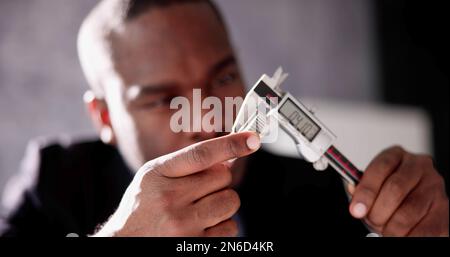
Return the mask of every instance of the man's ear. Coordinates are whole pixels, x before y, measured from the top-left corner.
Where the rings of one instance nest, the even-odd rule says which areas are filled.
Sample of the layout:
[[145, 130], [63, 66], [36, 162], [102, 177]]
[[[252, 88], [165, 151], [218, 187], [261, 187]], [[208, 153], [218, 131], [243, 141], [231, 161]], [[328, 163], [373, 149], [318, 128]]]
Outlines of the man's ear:
[[105, 99], [97, 98], [94, 93], [90, 89], [84, 93], [83, 99], [90, 117], [94, 125], [100, 136], [100, 139], [106, 144], [115, 145], [116, 142], [112, 126], [110, 120], [109, 116], [109, 112]]

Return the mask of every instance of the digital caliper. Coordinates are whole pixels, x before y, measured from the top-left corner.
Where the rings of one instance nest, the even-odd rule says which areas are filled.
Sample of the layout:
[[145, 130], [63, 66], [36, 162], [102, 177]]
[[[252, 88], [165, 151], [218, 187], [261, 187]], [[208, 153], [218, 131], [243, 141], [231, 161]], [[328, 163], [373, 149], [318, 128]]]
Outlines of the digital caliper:
[[[269, 124], [276, 124], [286, 132], [293, 140], [300, 155], [307, 161], [314, 164], [315, 169], [325, 169], [329, 163], [344, 179], [355, 186], [359, 181], [363, 173], [359, 170], [333, 146], [336, 137], [323, 123], [318, 120], [310, 110], [288, 92], [283, 92], [280, 88], [281, 83], [289, 76], [279, 68], [272, 77], [268, 77], [265, 73], [252, 88], [246, 96], [239, 111], [231, 132], [254, 131], [260, 134], [261, 138], [270, 134], [271, 127]], [[250, 105], [257, 103], [257, 108], [251, 108]]]

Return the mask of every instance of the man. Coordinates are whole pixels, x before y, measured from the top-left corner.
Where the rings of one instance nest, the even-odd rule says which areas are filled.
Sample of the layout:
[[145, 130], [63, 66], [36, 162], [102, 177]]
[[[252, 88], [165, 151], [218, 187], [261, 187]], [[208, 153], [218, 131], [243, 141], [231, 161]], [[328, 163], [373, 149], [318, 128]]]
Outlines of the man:
[[[358, 186], [346, 188], [334, 171], [314, 172], [311, 165], [301, 160], [279, 157], [259, 150], [260, 140], [257, 134], [250, 132], [227, 135], [205, 131], [174, 133], [169, 125], [174, 110], [168, 107], [175, 96], [184, 96], [192, 100], [192, 89], [201, 89], [203, 96], [215, 96], [222, 100], [226, 96], [244, 96], [244, 88], [234, 53], [223, 22], [217, 9], [208, 1], [155, 0], [151, 1], [112, 0], [101, 2], [91, 13], [82, 25], [79, 36], [79, 53], [82, 66], [93, 92], [85, 97], [90, 114], [102, 141], [30, 147], [25, 161], [24, 172], [14, 188], [18, 197], [4, 230], [4, 235], [65, 235], [69, 233], [103, 236], [142, 236], [331, 235], [365, 236], [370, 230], [386, 236], [448, 236], [448, 201], [443, 180], [435, 169], [429, 157], [411, 154], [398, 147], [388, 148], [372, 160]], [[352, 196], [350, 204], [347, 193]]]

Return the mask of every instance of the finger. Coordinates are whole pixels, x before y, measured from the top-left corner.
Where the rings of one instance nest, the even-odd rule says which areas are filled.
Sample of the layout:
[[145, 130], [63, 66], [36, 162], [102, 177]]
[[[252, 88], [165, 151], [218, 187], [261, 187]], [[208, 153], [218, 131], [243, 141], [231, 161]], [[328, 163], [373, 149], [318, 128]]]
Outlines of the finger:
[[206, 229], [205, 232], [205, 236], [212, 237], [233, 237], [237, 236], [239, 232], [237, 222], [231, 219], [222, 222], [212, 227]]
[[391, 147], [378, 155], [369, 165], [356, 188], [349, 208], [352, 215], [356, 218], [364, 218], [371, 208], [382, 185], [388, 176], [397, 168], [401, 161], [405, 152], [401, 147]]
[[417, 226], [412, 229], [408, 236], [414, 237], [435, 236], [442, 236], [449, 237], [449, 216], [448, 199], [442, 201], [437, 201], [433, 202], [428, 213], [424, 217]]
[[389, 220], [384, 227], [382, 234], [386, 236], [406, 236], [420, 221], [428, 212], [431, 206], [432, 200], [427, 193], [427, 189], [422, 180], [417, 187], [408, 195], [397, 210], [392, 216]]
[[449, 202], [448, 197], [445, 191], [445, 183], [441, 176], [436, 173], [434, 173], [435, 176], [430, 178], [429, 187], [430, 189], [422, 195], [428, 195], [432, 202], [428, 212], [424, 216], [422, 220], [409, 232], [408, 236], [449, 236]]
[[405, 154], [401, 164], [398, 169], [391, 174], [384, 182], [374, 203], [367, 216], [371, 223], [377, 226], [384, 226], [387, 222], [400, 206], [402, 202], [407, 196], [419, 183], [423, 176], [425, 169], [429, 168], [426, 161], [422, 160], [422, 157], [417, 157], [410, 154]]
[[200, 142], [159, 158], [148, 163], [158, 173], [163, 176], [170, 177], [179, 177], [189, 175], [205, 169], [217, 163], [236, 158], [248, 155], [256, 151], [260, 146], [260, 140], [258, 134], [251, 132], [241, 132]]
[[368, 226], [371, 232], [374, 232], [380, 235], [382, 235], [383, 229], [383, 227], [379, 227], [374, 225], [375, 224], [371, 224], [371, 223], [367, 218], [363, 218], [364, 223]]
[[198, 224], [202, 224], [203, 229], [214, 226], [221, 222], [230, 218], [236, 213], [240, 206], [240, 200], [238, 194], [234, 190], [230, 189], [224, 189], [224, 190], [211, 194], [201, 199], [193, 205], [196, 212], [196, 217], [198, 221]]
[[229, 186], [232, 181], [232, 177], [231, 170], [223, 164], [219, 163], [203, 171], [183, 177], [177, 178], [172, 178], [169, 180], [175, 180], [175, 187], [179, 188], [183, 194], [182, 198], [186, 201], [191, 203], [196, 201], [201, 198], [207, 195], [225, 188]]

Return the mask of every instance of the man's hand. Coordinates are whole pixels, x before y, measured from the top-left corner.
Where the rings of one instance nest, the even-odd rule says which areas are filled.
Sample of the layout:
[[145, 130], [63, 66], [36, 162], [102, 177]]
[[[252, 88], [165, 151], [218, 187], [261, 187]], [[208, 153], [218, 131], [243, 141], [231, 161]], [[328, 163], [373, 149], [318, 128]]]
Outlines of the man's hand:
[[427, 156], [410, 154], [399, 147], [392, 147], [382, 152], [370, 163], [357, 187], [353, 189], [353, 195], [350, 207], [350, 212], [354, 217], [362, 219], [376, 232], [386, 236], [449, 236], [449, 204], [443, 179], [433, 166], [432, 159]]
[[233, 177], [228, 166], [224, 161], [245, 156], [255, 152], [260, 146], [259, 138], [256, 133], [246, 132], [217, 138], [195, 144], [148, 162], [138, 171], [125, 193], [117, 210], [96, 235], [101, 236], [234, 236], [238, 234], [237, 224], [231, 218], [237, 211], [240, 205], [240, 199], [236, 192], [229, 187]]

